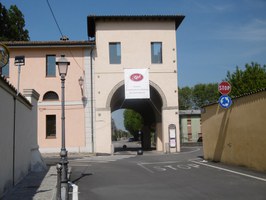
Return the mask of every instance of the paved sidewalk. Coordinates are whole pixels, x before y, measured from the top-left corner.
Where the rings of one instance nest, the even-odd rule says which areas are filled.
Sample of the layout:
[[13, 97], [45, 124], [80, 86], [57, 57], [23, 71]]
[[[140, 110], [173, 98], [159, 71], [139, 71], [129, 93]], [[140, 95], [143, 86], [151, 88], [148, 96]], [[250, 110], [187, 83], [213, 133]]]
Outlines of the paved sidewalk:
[[48, 170], [43, 172], [31, 172], [19, 183], [2, 199], [4, 200], [54, 200], [56, 196], [57, 173], [55, 166], [50, 166]]

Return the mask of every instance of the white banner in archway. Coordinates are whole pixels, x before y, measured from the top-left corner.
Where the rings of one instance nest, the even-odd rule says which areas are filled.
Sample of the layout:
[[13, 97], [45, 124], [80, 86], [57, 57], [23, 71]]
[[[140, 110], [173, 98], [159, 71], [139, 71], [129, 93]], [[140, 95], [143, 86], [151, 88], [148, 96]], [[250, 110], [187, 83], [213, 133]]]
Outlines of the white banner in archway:
[[125, 99], [149, 99], [150, 97], [149, 77], [149, 70], [147, 69], [124, 69], [124, 73], [125, 89]]

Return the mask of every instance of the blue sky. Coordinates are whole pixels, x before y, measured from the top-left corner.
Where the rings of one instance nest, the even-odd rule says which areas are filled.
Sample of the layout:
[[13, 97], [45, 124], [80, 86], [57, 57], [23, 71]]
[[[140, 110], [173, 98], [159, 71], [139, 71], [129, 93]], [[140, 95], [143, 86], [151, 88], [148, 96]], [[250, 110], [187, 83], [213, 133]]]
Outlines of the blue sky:
[[[186, 16], [183, 22], [177, 31], [177, 47], [178, 81], [180, 87], [188, 86], [192, 86], [199, 83], [221, 82], [226, 76], [227, 71], [234, 71], [236, 66], [243, 68], [246, 63], [257, 62], [262, 65], [266, 64], [266, 0], [162, 0], [66, 0], [49, 0], [51, 6], [64, 35], [66, 35], [72, 40], [87, 40], [86, 17], [91, 14], [102, 15], [142, 15], [157, 14], [161, 15], [178, 14]], [[6, 8], [15, 3], [24, 15], [26, 23], [26, 27], [29, 31], [31, 40], [57, 40], [61, 37], [48, 6], [46, 0], [0, 0], [0, 1]]]
[[[174, 14], [180, 14], [186, 16], [183, 22], [177, 31], [178, 82], [180, 87], [188, 86], [192, 86], [198, 83], [220, 82], [225, 78], [227, 70], [234, 71], [236, 66], [243, 68], [245, 64], [253, 61], [263, 65], [266, 64], [266, 0], [162, 0], [74, 0], [49, 0], [51, 7], [52, 7], [63, 34], [68, 36], [71, 40], [87, 40], [86, 17], [91, 14], [106, 15], [111, 15]], [[29, 31], [31, 40], [59, 40], [60, 34], [54, 21], [47, 4], [47, 0], [0, 0], [0, 2], [8, 8], [11, 4], [16, 4], [23, 13], [26, 21], [26, 27]]]

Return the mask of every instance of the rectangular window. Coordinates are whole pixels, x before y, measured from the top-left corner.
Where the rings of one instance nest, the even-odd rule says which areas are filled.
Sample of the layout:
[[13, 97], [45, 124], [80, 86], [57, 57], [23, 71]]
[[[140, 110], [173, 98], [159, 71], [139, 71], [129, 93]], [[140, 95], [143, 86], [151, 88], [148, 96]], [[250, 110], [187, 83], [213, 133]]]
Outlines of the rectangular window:
[[56, 138], [56, 115], [46, 115], [46, 137], [47, 139], [52, 138]]
[[47, 55], [46, 58], [46, 76], [49, 77], [55, 77], [56, 75], [56, 56], [54, 55]]
[[115, 43], [109, 43], [109, 60], [110, 64], [121, 64], [121, 43], [117, 42], [113, 42]]
[[151, 60], [152, 64], [161, 64], [162, 62], [162, 42], [151, 42]]
[[2, 75], [5, 77], [9, 77], [9, 63], [8, 63], [1, 69], [2, 71]]

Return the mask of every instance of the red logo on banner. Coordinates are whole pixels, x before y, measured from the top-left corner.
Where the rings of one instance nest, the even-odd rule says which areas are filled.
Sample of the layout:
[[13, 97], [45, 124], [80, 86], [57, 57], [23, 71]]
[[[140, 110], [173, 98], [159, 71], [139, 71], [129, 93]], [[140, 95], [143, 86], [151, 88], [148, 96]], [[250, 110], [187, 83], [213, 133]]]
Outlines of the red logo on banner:
[[133, 73], [130, 77], [131, 80], [134, 81], [140, 81], [144, 78], [142, 74], [136, 73], [134, 75]]

